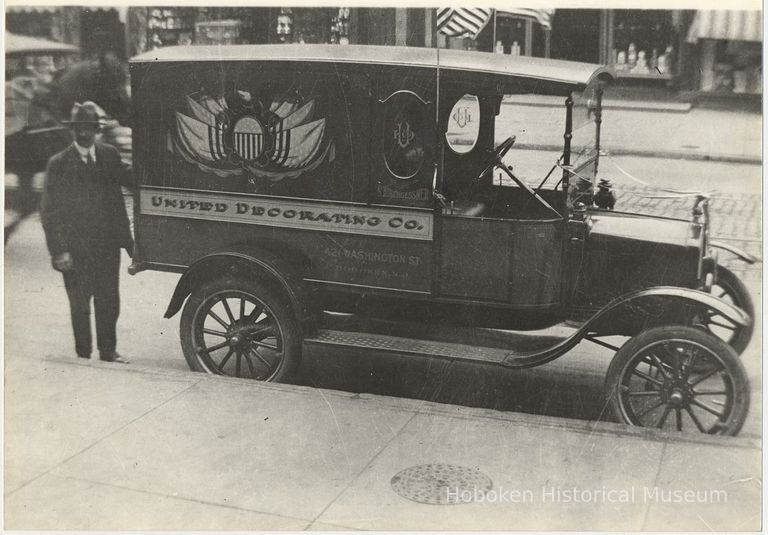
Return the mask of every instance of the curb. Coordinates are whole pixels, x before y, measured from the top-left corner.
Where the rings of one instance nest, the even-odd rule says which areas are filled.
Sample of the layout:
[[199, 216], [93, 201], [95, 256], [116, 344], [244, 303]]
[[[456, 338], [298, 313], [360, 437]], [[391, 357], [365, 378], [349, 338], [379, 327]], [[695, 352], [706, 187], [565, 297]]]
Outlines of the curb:
[[[611, 154], [617, 156], [632, 156], [662, 159], [669, 159], [718, 162], [734, 163], [756, 165], [762, 165], [762, 161], [761, 157], [742, 155], [696, 153], [685, 151], [657, 151], [617, 148], [610, 151]], [[529, 144], [519, 143], [515, 145], [515, 149], [556, 152], [564, 150], [562, 145], [546, 144]]]
[[95, 360], [79, 362], [67, 357], [55, 356], [46, 356], [41, 360], [66, 365], [99, 368], [105, 370], [140, 374], [191, 381], [194, 385], [228, 383], [235, 387], [277, 391], [303, 396], [313, 395], [319, 391], [324, 398], [329, 397], [375, 405], [382, 408], [423, 414], [462, 419], [477, 419], [498, 421], [510, 425], [518, 425], [544, 429], [556, 429], [590, 435], [610, 436], [619, 439], [637, 439], [668, 443], [685, 443], [733, 448], [760, 449], [760, 438], [755, 436], [727, 437], [697, 434], [684, 434], [648, 428], [632, 427], [613, 422], [570, 419], [560, 417], [446, 404], [409, 398], [400, 398], [368, 393], [357, 393], [317, 388], [287, 383], [265, 383], [239, 378], [207, 374], [197, 372], [160, 369], [116, 363], [107, 363]]

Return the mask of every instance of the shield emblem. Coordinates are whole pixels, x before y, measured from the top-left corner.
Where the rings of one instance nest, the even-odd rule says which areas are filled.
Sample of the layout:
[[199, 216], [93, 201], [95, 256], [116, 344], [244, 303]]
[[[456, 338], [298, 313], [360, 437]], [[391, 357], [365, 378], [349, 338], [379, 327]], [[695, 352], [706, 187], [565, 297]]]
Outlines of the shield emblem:
[[258, 159], [262, 155], [264, 144], [264, 130], [259, 120], [252, 116], [243, 116], [235, 124], [232, 131], [232, 145], [236, 153], [246, 161], [253, 161]]

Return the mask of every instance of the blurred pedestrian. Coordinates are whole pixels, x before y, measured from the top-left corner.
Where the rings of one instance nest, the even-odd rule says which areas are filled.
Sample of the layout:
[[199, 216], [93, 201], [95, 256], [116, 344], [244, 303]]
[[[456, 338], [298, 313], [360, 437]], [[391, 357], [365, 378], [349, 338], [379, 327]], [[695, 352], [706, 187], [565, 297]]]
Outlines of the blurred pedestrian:
[[80, 358], [90, 358], [92, 347], [90, 312], [91, 298], [94, 304], [97, 344], [101, 361], [126, 362], [116, 351], [116, 325], [119, 313], [119, 272], [121, 248], [125, 248], [132, 256], [133, 242], [120, 184], [126, 170], [121, 161], [118, 151], [112, 146], [95, 141], [101, 125], [98, 108], [92, 101], [74, 105], [70, 121], [65, 121], [74, 131], [74, 142], [68, 148], [52, 157], [48, 164], [41, 208], [41, 215], [47, 243], [54, 269], [62, 272], [69, 301], [76, 353]]

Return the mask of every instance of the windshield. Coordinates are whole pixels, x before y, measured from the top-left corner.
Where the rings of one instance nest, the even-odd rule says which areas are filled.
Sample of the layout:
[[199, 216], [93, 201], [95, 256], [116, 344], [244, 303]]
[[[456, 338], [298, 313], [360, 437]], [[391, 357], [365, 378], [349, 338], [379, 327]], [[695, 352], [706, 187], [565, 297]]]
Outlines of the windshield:
[[573, 98], [571, 154], [571, 165], [576, 167], [592, 158], [596, 155], [597, 127], [596, 123], [598, 102], [599, 97], [597, 82], [593, 82], [580, 94], [573, 93]]
[[[539, 185], [557, 160], [562, 157], [562, 148], [565, 125], [565, 97], [528, 93], [503, 95], [499, 112], [495, 122], [495, 147], [511, 136], [515, 136], [516, 143], [503, 159], [505, 165], [512, 166], [516, 176], [524, 182], [534, 187]], [[554, 172], [545, 186], [552, 189], [558, 181]], [[501, 177], [503, 184], [506, 180], [504, 174], [497, 170], [496, 175]]]
[[[508, 94], [503, 96], [495, 125], [495, 147], [511, 136], [516, 136], [516, 144], [504, 157], [504, 165], [511, 166], [516, 177], [538, 191], [552, 190], [560, 185], [563, 171], [556, 166], [564, 163], [564, 136], [566, 123], [565, 105], [567, 97], [531, 94]], [[599, 143], [598, 110], [600, 103], [600, 88], [596, 80], [582, 92], [573, 94], [569, 185], [567, 200], [569, 207], [579, 200], [590, 206], [594, 191], [599, 157]], [[515, 187], [512, 181], [498, 168], [494, 173], [494, 181], [501, 186]]]
[[573, 171], [569, 179], [568, 203], [570, 207], [577, 201], [584, 202], [587, 206], [591, 205], [591, 200], [594, 193], [596, 175], [599, 158], [599, 126], [597, 121], [600, 113], [600, 91], [599, 82], [595, 80], [582, 93], [573, 95], [571, 154], [570, 163]]

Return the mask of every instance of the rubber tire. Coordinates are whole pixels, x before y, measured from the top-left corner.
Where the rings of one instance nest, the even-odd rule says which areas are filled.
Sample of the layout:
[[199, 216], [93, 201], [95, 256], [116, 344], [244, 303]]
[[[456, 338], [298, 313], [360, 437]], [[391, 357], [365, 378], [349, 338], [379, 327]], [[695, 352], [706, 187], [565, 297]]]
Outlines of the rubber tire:
[[697, 328], [682, 326], [665, 326], [646, 330], [628, 340], [616, 353], [608, 368], [604, 388], [605, 398], [615, 419], [628, 425], [635, 425], [626, 420], [622, 412], [618, 393], [624, 371], [638, 352], [653, 344], [666, 339], [683, 339], [692, 341], [713, 351], [720, 356], [727, 371], [733, 379], [734, 387], [733, 409], [728, 420], [718, 434], [733, 436], [739, 432], [744, 423], [749, 408], [750, 388], [746, 372], [740, 358], [731, 346], [712, 334]]
[[194, 335], [192, 331], [196, 312], [209, 296], [225, 291], [239, 291], [249, 294], [263, 302], [271, 311], [283, 335], [283, 360], [278, 371], [270, 378], [268, 382], [282, 382], [294, 375], [300, 364], [303, 344], [299, 322], [287, 297], [282, 293], [259, 281], [233, 277], [228, 277], [214, 280], [195, 289], [188, 299], [183, 309], [180, 324], [180, 340], [185, 359], [193, 371], [212, 373], [200, 363], [194, 348]]
[[732, 339], [729, 343], [738, 354], [742, 354], [749, 344], [753, 334], [754, 328], [755, 314], [754, 305], [746, 287], [736, 275], [725, 267], [717, 266], [717, 281], [716, 286], [719, 286], [726, 290], [726, 295], [730, 295], [734, 305], [740, 308], [749, 315], [752, 321], [748, 326], [744, 327], [737, 331]]

